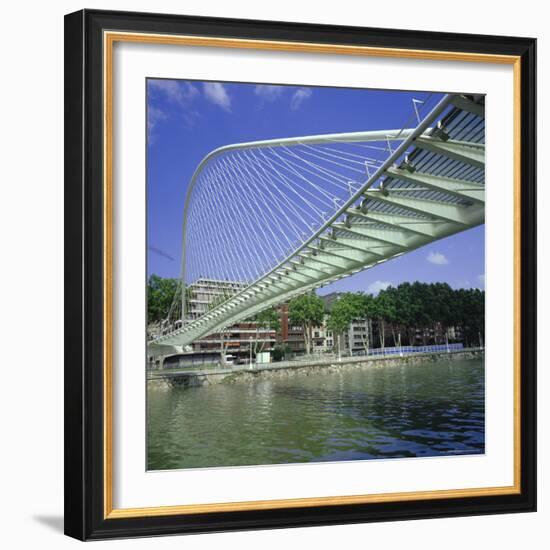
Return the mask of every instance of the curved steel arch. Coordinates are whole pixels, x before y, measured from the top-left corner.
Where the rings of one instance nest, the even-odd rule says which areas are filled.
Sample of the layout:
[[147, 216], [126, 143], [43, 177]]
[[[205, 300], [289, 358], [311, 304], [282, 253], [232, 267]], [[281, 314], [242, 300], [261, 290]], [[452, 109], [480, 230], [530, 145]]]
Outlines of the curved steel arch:
[[[266, 140], [225, 145], [211, 151], [199, 163], [192, 176], [186, 192], [183, 212], [182, 239], [181, 280], [185, 281], [185, 269], [186, 249], [185, 245], [186, 237], [187, 216], [189, 207], [197, 179], [203, 168], [212, 160], [226, 152], [246, 149], [298, 144], [312, 144], [332, 142], [364, 142], [405, 139], [410, 137], [415, 130], [411, 129], [389, 130], [331, 134]], [[185, 311], [183, 304], [181, 311]], [[184, 299], [184, 293], [181, 298]]]

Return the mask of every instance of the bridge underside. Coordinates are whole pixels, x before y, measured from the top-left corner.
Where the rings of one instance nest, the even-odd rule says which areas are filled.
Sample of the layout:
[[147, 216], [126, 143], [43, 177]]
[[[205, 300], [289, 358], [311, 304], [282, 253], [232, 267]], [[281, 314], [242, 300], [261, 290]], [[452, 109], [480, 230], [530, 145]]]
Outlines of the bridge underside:
[[148, 344], [149, 355], [162, 354], [228, 327], [269, 307], [286, 301], [295, 296], [320, 287], [374, 266], [438, 240], [484, 223], [485, 183], [484, 108], [482, 100], [448, 95], [445, 104], [434, 110], [415, 129], [407, 131], [407, 138], [401, 144], [363, 185], [320, 229], [278, 265], [226, 301], [179, 329], [158, 338]]

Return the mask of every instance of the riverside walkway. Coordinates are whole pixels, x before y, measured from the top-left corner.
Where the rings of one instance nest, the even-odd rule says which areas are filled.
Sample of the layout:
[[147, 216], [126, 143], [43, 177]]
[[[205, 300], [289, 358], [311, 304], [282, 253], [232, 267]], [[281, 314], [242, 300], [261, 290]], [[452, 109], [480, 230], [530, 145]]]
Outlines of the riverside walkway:
[[273, 373], [278, 372], [282, 374], [305, 373], [312, 370], [318, 371], [328, 369], [332, 372], [346, 366], [379, 366], [387, 364], [393, 365], [419, 363], [434, 359], [453, 358], [460, 358], [472, 356], [478, 356], [484, 352], [484, 348], [478, 347], [450, 347], [444, 346], [423, 346], [411, 351], [404, 348], [402, 353], [397, 352], [381, 353], [338, 358], [337, 356], [323, 357], [308, 360], [304, 359], [261, 364], [212, 366], [211, 368], [195, 369], [159, 369], [149, 370], [147, 374], [147, 381], [154, 381], [165, 382], [170, 385], [188, 387], [194, 387], [232, 381], [241, 378], [245, 379], [264, 373]]

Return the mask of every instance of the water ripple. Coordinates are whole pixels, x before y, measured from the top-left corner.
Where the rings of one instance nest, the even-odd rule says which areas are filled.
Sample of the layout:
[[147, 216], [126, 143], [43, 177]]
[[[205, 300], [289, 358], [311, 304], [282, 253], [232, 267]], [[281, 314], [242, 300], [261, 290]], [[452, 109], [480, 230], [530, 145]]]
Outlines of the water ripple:
[[148, 469], [160, 469], [313, 462], [469, 454], [483, 453], [485, 448], [484, 419], [484, 366], [481, 360], [471, 360], [359, 370], [344, 370], [340, 373], [290, 377], [285, 379], [223, 385], [183, 390], [153, 391], [148, 394]]

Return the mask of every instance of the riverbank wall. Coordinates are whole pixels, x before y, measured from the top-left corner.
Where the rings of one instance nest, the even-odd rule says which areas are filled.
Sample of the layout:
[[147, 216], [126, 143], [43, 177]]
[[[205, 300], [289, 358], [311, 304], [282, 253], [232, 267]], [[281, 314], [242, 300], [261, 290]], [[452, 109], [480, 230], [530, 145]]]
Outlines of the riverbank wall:
[[279, 365], [275, 363], [250, 367], [232, 366], [200, 371], [157, 370], [148, 372], [147, 384], [149, 389], [189, 388], [207, 386], [217, 384], [249, 383], [261, 380], [286, 378], [293, 376], [303, 376], [338, 373], [346, 370], [387, 367], [409, 365], [416, 365], [434, 361], [480, 358], [484, 356], [484, 349], [478, 348], [465, 348], [458, 351], [410, 353], [402, 355], [395, 355], [368, 357], [349, 357], [339, 360], [297, 361], [291, 364]]

